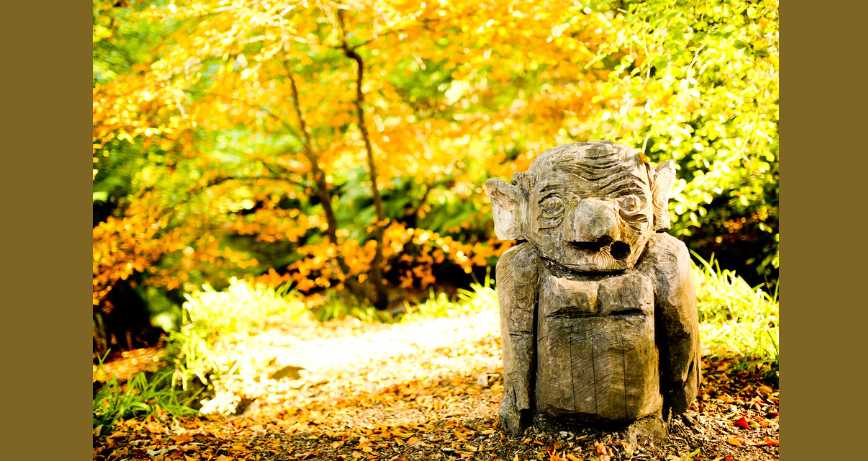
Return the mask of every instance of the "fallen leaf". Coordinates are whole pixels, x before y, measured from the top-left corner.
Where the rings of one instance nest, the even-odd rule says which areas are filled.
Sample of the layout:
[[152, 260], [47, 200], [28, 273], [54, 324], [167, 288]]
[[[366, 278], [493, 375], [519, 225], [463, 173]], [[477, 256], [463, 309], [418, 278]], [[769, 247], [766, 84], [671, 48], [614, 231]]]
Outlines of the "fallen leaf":
[[746, 429], [750, 428], [749, 427], [749, 423], [743, 415], [741, 418], [733, 422], [732, 425]]
[[741, 446], [742, 444], [742, 443], [739, 439], [735, 438], [728, 438], [727, 440], [727, 444], [728, 443], [735, 446]]
[[145, 424], [144, 426], [147, 431], [151, 433], [156, 434], [162, 432], [161, 427], [156, 424]]
[[770, 437], [765, 437], [764, 442], [766, 445], [775, 446], [779, 446], [779, 441], [771, 439]]
[[285, 378], [289, 378], [291, 380], [296, 380], [301, 378], [301, 374], [299, 373], [301, 370], [305, 370], [304, 368], [290, 365], [282, 368], [269, 376], [269, 379], [276, 380], [280, 380]]

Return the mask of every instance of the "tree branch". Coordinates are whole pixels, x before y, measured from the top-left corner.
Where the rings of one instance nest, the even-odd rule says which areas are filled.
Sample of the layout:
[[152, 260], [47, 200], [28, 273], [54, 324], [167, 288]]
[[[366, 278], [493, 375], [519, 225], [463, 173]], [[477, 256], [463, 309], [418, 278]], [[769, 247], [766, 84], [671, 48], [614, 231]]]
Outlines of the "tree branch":
[[299, 139], [303, 139], [294, 126], [284, 119], [267, 108], [261, 105], [252, 103], [243, 99], [217, 93], [211, 93], [191, 92], [191, 94], [196, 94], [202, 97], [208, 97], [219, 98], [228, 101], [235, 102], [239, 102], [253, 109], [261, 111], [279, 123], [285, 128], [294, 136]]

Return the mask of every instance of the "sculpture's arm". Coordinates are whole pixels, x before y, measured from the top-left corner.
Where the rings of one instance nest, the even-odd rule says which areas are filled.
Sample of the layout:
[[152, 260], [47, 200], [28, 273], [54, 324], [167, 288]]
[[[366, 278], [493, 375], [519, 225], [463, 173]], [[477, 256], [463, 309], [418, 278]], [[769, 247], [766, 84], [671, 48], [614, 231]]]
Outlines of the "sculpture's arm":
[[667, 234], [656, 234], [648, 241], [648, 247], [636, 266], [637, 269], [652, 278], [655, 288], [655, 324], [660, 352], [660, 363], [661, 389], [664, 399], [664, 408], [671, 408], [676, 414], [685, 412], [695, 398], [701, 381], [701, 370], [697, 304], [691, 269], [689, 252], [683, 242]]
[[502, 346], [504, 365], [504, 393], [500, 411], [500, 425], [512, 433], [518, 433], [530, 423], [532, 398], [532, 377], [535, 354], [534, 327], [539, 279], [540, 261], [533, 247], [527, 243], [522, 243], [506, 251], [499, 259], [496, 272], [497, 291], [499, 303]]

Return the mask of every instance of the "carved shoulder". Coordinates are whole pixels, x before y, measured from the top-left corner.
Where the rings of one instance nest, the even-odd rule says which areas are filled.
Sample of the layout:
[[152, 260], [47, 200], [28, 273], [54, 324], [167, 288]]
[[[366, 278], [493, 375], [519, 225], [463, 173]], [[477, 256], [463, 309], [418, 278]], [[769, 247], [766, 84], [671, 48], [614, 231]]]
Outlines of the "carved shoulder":
[[695, 306], [695, 294], [693, 287], [689, 252], [685, 244], [676, 238], [664, 233], [657, 233], [650, 238], [645, 251], [637, 263], [636, 268], [639, 271], [652, 278], [660, 301], [670, 305], [680, 304], [691, 299]]
[[521, 243], [503, 253], [498, 262], [496, 272], [496, 278], [499, 300], [502, 307], [510, 310], [517, 309], [528, 315], [532, 315], [532, 308], [535, 303], [539, 279], [539, 273], [541, 262], [535, 249], [528, 243]]
[[531, 244], [525, 242], [512, 247], [502, 254], [497, 264], [496, 269], [498, 274], [503, 273], [516, 274], [516, 275], [538, 271], [539, 259], [535, 250]]

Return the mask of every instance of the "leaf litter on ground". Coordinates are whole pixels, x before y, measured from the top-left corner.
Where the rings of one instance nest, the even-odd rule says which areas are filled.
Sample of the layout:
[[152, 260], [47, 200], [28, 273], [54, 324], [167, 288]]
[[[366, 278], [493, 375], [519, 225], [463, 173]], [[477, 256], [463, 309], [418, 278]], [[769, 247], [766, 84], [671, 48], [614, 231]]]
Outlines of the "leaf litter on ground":
[[685, 414], [673, 418], [669, 437], [663, 446], [631, 446], [623, 433], [540, 432], [532, 428], [518, 436], [510, 436], [497, 426], [497, 412], [503, 390], [498, 313], [490, 310], [468, 315], [422, 319], [396, 324], [363, 323], [353, 317], [324, 323], [300, 322], [273, 324], [246, 339], [242, 349], [261, 356], [262, 370], [217, 381], [215, 397], [202, 408], [210, 411], [194, 417], [130, 419], [119, 423], [111, 433], [94, 433], [93, 460], [305, 460], [321, 459], [394, 461], [432, 459], [609, 461], [613, 460], [763, 460], [779, 458], [779, 393], [776, 380], [770, 380], [760, 367], [742, 368], [738, 358], [704, 357], [703, 382], [698, 399]]

